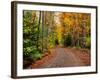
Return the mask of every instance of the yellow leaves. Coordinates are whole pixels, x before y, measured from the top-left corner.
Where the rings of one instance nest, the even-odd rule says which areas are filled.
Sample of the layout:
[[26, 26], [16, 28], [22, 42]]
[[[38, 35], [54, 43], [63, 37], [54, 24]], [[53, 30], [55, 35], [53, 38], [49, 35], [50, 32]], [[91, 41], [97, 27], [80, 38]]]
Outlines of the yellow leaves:
[[71, 25], [72, 21], [68, 18], [67, 17], [64, 19], [64, 23], [68, 24], [66, 25]]
[[62, 31], [62, 27], [61, 26], [57, 26], [56, 30], [57, 36], [58, 41], [60, 42], [62, 38], [62, 34], [61, 36]]

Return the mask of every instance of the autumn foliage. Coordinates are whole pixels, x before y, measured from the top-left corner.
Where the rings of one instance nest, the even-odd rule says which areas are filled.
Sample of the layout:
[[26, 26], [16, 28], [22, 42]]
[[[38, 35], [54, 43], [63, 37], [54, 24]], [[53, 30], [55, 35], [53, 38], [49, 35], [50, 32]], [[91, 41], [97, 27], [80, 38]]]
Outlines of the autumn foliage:
[[91, 36], [90, 34], [91, 30], [90, 26], [91, 26], [90, 22], [91, 18], [91, 14], [87, 13], [83, 13], [61, 12], [41, 11], [25, 10], [23, 12], [23, 58], [24, 68], [27, 67], [27, 63], [28, 65], [32, 62], [34, 62], [39, 59], [41, 59], [44, 55], [45, 57], [45, 53], [49, 53], [51, 48], [53, 48], [57, 46], [58, 45], [62, 47], [71, 47], [86, 48], [90, 49], [91, 45]]

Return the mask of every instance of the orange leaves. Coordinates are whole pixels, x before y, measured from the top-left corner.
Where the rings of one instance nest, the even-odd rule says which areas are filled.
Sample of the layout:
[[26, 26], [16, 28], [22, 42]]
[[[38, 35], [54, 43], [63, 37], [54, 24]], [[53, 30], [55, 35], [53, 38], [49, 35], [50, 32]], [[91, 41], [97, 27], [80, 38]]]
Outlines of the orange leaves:
[[[66, 29], [71, 30], [73, 29], [74, 30], [81, 32], [81, 28], [82, 28], [82, 26], [88, 26], [88, 28], [87, 29], [90, 27], [90, 14], [87, 14], [87, 13], [71, 13], [71, 12], [69, 12], [68, 13], [67, 12], [66, 13], [64, 12], [59, 15], [60, 17], [61, 26], [66, 28]], [[85, 22], [83, 23], [83, 21]], [[85, 24], [85, 25], [84, 25]], [[88, 31], [88, 30], [87, 30]]]

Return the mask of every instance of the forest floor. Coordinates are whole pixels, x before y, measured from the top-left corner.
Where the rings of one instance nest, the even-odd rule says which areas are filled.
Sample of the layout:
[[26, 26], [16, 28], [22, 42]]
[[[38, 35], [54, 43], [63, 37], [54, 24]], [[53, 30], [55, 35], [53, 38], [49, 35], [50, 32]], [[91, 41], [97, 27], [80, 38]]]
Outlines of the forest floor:
[[86, 49], [72, 48], [67, 48], [59, 47], [59, 46], [55, 48], [50, 50], [51, 52], [51, 53], [47, 55], [40, 60], [39, 60], [34, 63], [31, 63], [33, 64], [29, 66], [28, 69], [35, 68], [48, 68], [63, 67], [67, 67], [82, 66], [90, 66], [90, 62], [91, 64], [90, 59], [91, 61], [90, 57], [91, 55], [90, 54], [90, 50]]

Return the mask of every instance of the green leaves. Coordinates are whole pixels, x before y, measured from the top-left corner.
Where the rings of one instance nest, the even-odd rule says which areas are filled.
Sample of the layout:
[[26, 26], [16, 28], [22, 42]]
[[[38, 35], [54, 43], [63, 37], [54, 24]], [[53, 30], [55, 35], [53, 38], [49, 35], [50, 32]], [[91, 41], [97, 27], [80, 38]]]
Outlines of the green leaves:
[[65, 41], [64, 42], [65, 46], [71, 46], [72, 42], [72, 36], [69, 34], [65, 36]]
[[39, 59], [41, 59], [43, 54], [39, 53], [39, 51], [35, 50], [34, 50], [31, 56], [33, 57], [31, 58], [35, 61]]
[[86, 48], [90, 48], [91, 46], [91, 41], [90, 37], [86, 37], [85, 39], [86, 41], [85, 46]]
[[31, 31], [32, 30], [28, 27], [25, 27], [23, 30], [24, 35], [25, 34], [29, 34]]

